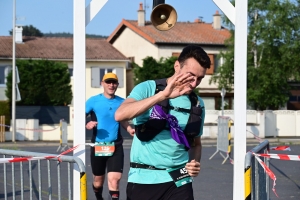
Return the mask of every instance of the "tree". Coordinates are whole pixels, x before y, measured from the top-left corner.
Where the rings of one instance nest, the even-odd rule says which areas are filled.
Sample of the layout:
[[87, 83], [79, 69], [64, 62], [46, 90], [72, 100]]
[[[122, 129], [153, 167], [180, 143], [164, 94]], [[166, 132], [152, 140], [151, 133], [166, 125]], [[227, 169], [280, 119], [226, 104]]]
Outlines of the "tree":
[[165, 58], [167, 59], [162, 58], [158, 61], [157, 61], [152, 57], [146, 57], [143, 61], [143, 67], [141, 67], [134, 63], [134, 68], [135, 82], [134, 80], [135, 85], [136, 85], [141, 82], [148, 80], [152, 80], [164, 78], [172, 76], [174, 72], [174, 64], [177, 59], [176, 57]]
[[[291, 87], [289, 83], [292, 81], [300, 81], [300, 75], [300, 9], [299, 0], [251, 0], [248, 5], [248, 25], [247, 74], [247, 95], [248, 105], [260, 110], [269, 109], [277, 109], [282, 106], [287, 102]], [[232, 37], [226, 43], [229, 51], [220, 54], [224, 59], [224, 64], [218, 68], [217, 73], [213, 75], [210, 81], [218, 84], [220, 90], [223, 86], [226, 90], [231, 91], [233, 87], [234, 66], [234, 30], [232, 25], [227, 18], [224, 23], [232, 29]]]
[[[27, 26], [23, 26], [22, 29], [23, 27], [22, 35], [25, 36], [32, 36], [43, 37], [43, 33], [38, 29], [35, 27], [31, 25]], [[13, 30], [9, 31], [9, 34], [12, 35], [12, 31]]]
[[[46, 60], [17, 60], [16, 65], [18, 66], [18, 70], [20, 79], [20, 83], [18, 85], [20, 92], [22, 101], [16, 103], [19, 105], [36, 105], [40, 106], [44, 105], [51, 106], [58, 106], [67, 105], [71, 103], [72, 99], [72, 94], [70, 82], [70, 76], [67, 64], [63, 63]], [[7, 84], [6, 95], [11, 103], [12, 91], [12, 72], [7, 77]]]

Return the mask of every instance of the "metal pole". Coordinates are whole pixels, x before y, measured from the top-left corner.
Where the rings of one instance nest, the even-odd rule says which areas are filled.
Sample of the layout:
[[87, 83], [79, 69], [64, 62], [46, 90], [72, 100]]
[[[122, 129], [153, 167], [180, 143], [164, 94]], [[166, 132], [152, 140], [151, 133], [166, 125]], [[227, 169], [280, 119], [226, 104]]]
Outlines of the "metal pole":
[[13, 0], [13, 27], [12, 31], [13, 33], [12, 35], [13, 39], [12, 56], [13, 54], [12, 61], [12, 103], [12, 118], [11, 122], [12, 132], [12, 142], [15, 142], [15, 136], [16, 128], [15, 124], [16, 120], [16, 100], [15, 102], [16, 96], [16, 72], [15, 49], [16, 48], [15, 41], [15, 31], [16, 13], [16, 0]]
[[226, 89], [222, 88], [221, 95], [222, 99], [221, 103], [223, 104], [221, 106], [222, 110], [222, 116], [224, 116], [224, 102], [225, 90]]

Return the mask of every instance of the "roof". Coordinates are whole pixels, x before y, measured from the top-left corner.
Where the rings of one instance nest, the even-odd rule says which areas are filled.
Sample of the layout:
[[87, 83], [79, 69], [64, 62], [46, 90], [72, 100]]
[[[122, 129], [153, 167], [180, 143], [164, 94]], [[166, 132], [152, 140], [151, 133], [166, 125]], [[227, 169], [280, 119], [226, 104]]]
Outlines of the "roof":
[[[73, 60], [73, 38], [61, 37], [28, 37], [24, 36], [23, 39], [23, 43], [19, 44], [16, 44], [16, 58], [21, 58], [44, 59], [58, 59]], [[127, 60], [127, 58], [104, 39], [100, 38], [86, 38], [86, 60]], [[7, 58], [12, 58], [12, 36], [0, 36], [0, 59]]]
[[171, 29], [167, 31], [160, 31], [155, 28], [150, 22], [146, 22], [144, 26], [138, 26], [138, 22], [133, 20], [127, 20], [123, 19], [122, 21], [114, 31], [107, 39], [108, 43], [113, 43], [117, 39], [121, 33], [125, 28], [129, 28], [136, 33], [150, 42], [154, 44], [162, 43], [175, 44], [191, 44], [214, 45], [224, 45], [225, 40], [229, 38], [231, 34], [229, 30], [222, 27], [220, 30], [214, 29], [211, 23], [197, 22], [177, 22], [175, 26]]

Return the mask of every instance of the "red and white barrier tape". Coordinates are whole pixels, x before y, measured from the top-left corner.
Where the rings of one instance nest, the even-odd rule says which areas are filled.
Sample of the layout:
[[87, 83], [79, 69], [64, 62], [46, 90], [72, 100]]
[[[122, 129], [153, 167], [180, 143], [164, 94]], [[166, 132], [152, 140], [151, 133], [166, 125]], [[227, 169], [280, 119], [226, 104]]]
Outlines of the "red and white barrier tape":
[[[61, 126], [57, 126], [59, 127], [56, 127], [52, 129], [48, 130], [38, 129], [32, 129], [20, 128], [16, 127], [17, 130], [26, 130], [38, 132], [44, 132], [53, 131], [59, 128]], [[9, 126], [4, 124], [0, 124], [0, 126], [2, 126], [10, 128], [12, 126]]]
[[80, 146], [78, 145], [85, 145], [90, 146], [92, 147], [96, 145], [93, 143], [86, 143], [84, 144], [79, 144], [67, 150], [56, 156], [52, 156], [38, 157], [22, 157], [6, 158], [0, 158], [0, 163], [7, 163], [22, 162], [36, 160], [41, 160], [57, 158], [59, 162], [61, 156], [73, 151], [77, 148]]
[[279, 154], [254, 154], [260, 156], [260, 157], [264, 157], [283, 160], [300, 161], [300, 155], [295, 155]]
[[275, 175], [265, 163], [257, 156], [261, 155], [259, 154], [252, 153], [256, 156], [255, 157], [260, 164], [264, 170], [269, 176], [273, 181], [273, 185], [272, 189], [276, 196], [279, 197], [276, 192], [275, 185], [276, 187], [276, 177]]
[[263, 142], [263, 139], [256, 135], [252, 132], [248, 130], [245, 131], [248, 132], [252, 134], [260, 143]]
[[275, 147], [271, 147], [270, 150], [274, 150], [285, 151], [291, 151], [291, 150], [290, 146], [279, 146]]
[[0, 158], [0, 163], [8, 163], [23, 162], [35, 160], [41, 160], [57, 158], [59, 162], [60, 160], [61, 162], [60, 158], [61, 156], [66, 154], [76, 149], [80, 145], [77, 145], [67, 150], [56, 156], [52, 156], [38, 157], [23, 157], [7, 158]]

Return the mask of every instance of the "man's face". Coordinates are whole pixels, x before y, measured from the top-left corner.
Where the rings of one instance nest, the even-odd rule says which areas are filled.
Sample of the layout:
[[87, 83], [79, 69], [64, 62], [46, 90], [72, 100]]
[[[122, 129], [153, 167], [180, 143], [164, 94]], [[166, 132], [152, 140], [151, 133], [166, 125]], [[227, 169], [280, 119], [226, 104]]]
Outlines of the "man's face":
[[104, 94], [110, 95], [114, 95], [116, 91], [119, 84], [116, 80], [109, 79], [111, 80], [102, 81], [102, 85], [104, 89]]
[[193, 78], [190, 84], [191, 89], [193, 90], [200, 84], [206, 73], [206, 68], [202, 67], [194, 58], [191, 58], [187, 59], [183, 65], [184, 66], [180, 66], [180, 64], [177, 60], [174, 67], [176, 73], [181, 73], [183, 74], [190, 73]]

